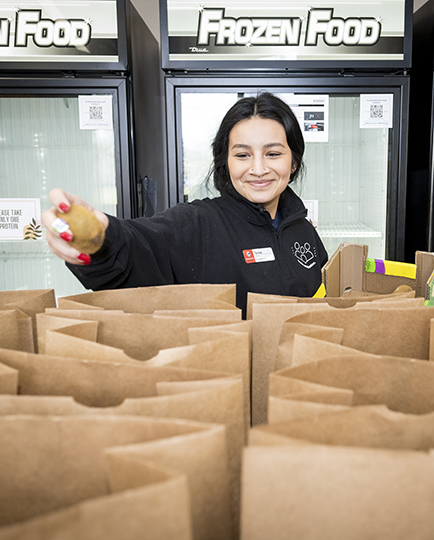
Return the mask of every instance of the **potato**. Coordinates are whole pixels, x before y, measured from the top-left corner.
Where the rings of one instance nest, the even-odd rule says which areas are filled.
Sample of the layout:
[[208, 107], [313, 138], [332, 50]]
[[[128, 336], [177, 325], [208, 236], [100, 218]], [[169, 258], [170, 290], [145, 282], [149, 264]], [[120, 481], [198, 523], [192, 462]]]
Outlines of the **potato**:
[[104, 241], [105, 233], [102, 223], [97, 218], [91, 211], [79, 205], [71, 204], [69, 211], [67, 213], [63, 213], [56, 211], [56, 216], [67, 222], [73, 235], [73, 239], [69, 244], [82, 253], [87, 254], [92, 254], [97, 252], [101, 247]]

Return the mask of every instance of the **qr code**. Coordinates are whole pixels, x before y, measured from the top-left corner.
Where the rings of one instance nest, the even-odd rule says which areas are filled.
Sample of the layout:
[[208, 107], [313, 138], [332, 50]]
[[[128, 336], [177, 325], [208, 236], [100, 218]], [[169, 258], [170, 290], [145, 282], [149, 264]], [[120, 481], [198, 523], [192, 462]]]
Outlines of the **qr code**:
[[371, 104], [370, 107], [370, 118], [383, 118], [383, 105], [381, 104]]
[[90, 106], [89, 109], [90, 119], [93, 120], [102, 120], [103, 118], [103, 108], [100, 106]]

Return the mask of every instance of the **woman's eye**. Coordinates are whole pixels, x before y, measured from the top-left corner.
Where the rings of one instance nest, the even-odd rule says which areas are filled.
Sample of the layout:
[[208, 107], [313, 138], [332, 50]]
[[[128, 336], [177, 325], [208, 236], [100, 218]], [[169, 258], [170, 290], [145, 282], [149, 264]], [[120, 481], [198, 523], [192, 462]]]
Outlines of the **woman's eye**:
[[235, 157], [240, 158], [246, 158], [250, 156], [246, 153], [240, 153], [235, 155], [237, 156]]
[[278, 152], [271, 152], [267, 154], [270, 157], [278, 157], [282, 154]]

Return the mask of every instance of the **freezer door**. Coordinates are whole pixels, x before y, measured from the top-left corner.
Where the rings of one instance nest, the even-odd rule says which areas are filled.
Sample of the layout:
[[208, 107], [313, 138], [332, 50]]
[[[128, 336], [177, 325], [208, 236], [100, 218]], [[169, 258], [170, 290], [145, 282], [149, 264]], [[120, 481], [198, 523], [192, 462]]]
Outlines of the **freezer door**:
[[[309, 114], [315, 114], [316, 106], [312, 106], [312, 97], [304, 104], [302, 96], [280, 94], [295, 110], [301, 109], [298, 114], [306, 140], [305, 160], [306, 164], [306, 174], [304, 180], [294, 188], [311, 211], [311, 217], [330, 255], [334, 252], [343, 241], [369, 245], [369, 256], [380, 259], [386, 258], [386, 240], [387, 208], [390, 156], [390, 128], [382, 125], [391, 123], [392, 94], [380, 94], [390, 108], [385, 112], [386, 105], [372, 97], [372, 102], [365, 99], [366, 94], [353, 95], [337, 94], [325, 95], [325, 120], [309, 120]], [[383, 114], [383, 123], [372, 118], [372, 124], [363, 116], [365, 107], [369, 108], [378, 106], [377, 115]]]
[[[295, 90], [275, 87], [269, 90], [288, 102], [296, 114], [305, 137], [305, 175], [291, 186], [303, 200], [309, 211], [309, 217], [316, 227], [330, 255], [344, 242], [368, 244], [370, 257], [383, 259], [399, 257], [396, 221], [406, 218], [399, 210], [398, 191], [405, 193], [402, 187], [403, 181], [399, 179], [399, 160], [406, 157], [398, 149], [404, 128], [397, 125], [397, 105], [402, 99], [397, 89], [356, 91], [341, 89]], [[180, 87], [177, 92], [176, 120], [178, 128], [178, 141], [176, 145], [177, 167], [172, 169], [172, 182], [177, 185], [179, 201], [218, 195], [205, 180], [212, 162], [211, 143], [225, 112], [241, 97], [257, 94], [257, 89], [207, 89]]]
[[[0, 95], [0, 187], [0, 207], [3, 211], [3, 227], [0, 231], [0, 290], [40, 289], [53, 288], [57, 296], [70, 295], [86, 291], [60, 260], [52, 253], [45, 240], [45, 230], [41, 227], [39, 209], [43, 211], [51, 207], [48, 197], [51, 188], [58, 187], [78, 195], [95, 207], [112, 215], [117, 215], [119, 169], [115, 158], [119, 143], [113, 127], [113, 96], [110, 92], [100, 94], [93, 110], [94, 125], [80, 106], [80, 95], [70, 92], [59, 96], [37, 95]], [[13, 230], [8, 223], [20, 208], [28, 209], [29, 200], [36, 211], [28, 223], [15, 219], [16, 224], [21, 230]], [[103, 126], [106, 111], [109, 116], [109, 124]], [[83, 92], [82, 96], [93, 97]], [[29, 227], [34, 233], [29, 233]]]

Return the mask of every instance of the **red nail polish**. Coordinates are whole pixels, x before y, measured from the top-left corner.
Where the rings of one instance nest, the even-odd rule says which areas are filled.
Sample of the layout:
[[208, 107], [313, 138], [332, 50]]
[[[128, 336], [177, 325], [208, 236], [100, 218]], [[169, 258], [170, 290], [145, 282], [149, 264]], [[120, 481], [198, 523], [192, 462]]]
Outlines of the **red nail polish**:
[[91, 262], [91, 257], [89, 255], [85, 254], [80, 254], [78, 257], [78, 259], [82, 261], [85, 265], [89, 265]]
[[67, 213], [68, 212], [70, 208], [69, 207], [66, 203], [60, 203], [59, 206], [60, 210], [65, 213]]
[[66, 231], [66, 232], [61, 233], [60, 236], [62, 239], [68, 242], [70, 242], [72, 240], [73, 236], [71, 233]]

